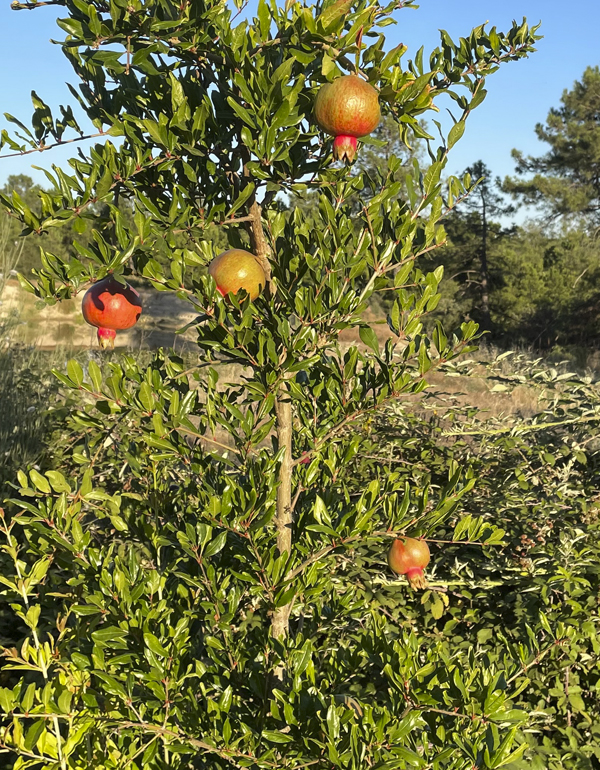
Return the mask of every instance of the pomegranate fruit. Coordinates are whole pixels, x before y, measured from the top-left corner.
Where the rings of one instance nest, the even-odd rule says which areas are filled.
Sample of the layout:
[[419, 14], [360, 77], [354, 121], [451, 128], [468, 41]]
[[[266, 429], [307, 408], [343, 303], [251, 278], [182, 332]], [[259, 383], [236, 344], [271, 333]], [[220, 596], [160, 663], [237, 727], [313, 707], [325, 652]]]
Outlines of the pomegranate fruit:
[[215, 281], [217, 289], [221, 295], [225, 297], [230, 293], [236, 294], [241, 290], [245, 290], [253, 301], [257, 298], [266, 284], [266, 278], [264, 270], [253, 254], [241, 249], [231, 249], [222, 253], [212, 260], [209, 266], [208, 271]]
[[101, 348], [113, 348], [117, 330], [122, 330], [130, 328], [136, 324], [142, 312], [142, 304], [138, 293], [128, 284], [122, 285], [111, 274], [105, 278], [95, 283], [85, 294], [82, 301], [82, 311], [85, 321], [89, 324], [98, 328], [97, 336]]
[[355, 158], [358, 138], [368, 135], [378, 126], [381, 117], [377, 90], [357, 75], [345, 75], [321, 87], [316, 99], [314, 109], [315, 120], [324, 131], [335, 137], [333, 147], [334, 159], [351, 161]]
[[395, 573], [406, 576], [412, 588], [417, 589], [426, 588], [428, 584], [423, 572], [430, 560], [430, 552], [427, 543], [423, 540], [406, 537], [395, 539], [388, 552], [388, 564]]

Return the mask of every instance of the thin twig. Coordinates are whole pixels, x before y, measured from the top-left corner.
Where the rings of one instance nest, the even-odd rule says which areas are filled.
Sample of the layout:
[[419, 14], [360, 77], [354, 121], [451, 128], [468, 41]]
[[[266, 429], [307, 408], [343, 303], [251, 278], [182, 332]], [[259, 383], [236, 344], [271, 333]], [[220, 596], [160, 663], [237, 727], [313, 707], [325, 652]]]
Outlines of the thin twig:
[[[43, 152], [54, 148], [60, 146], [76, 142], [84, 141], [90, 139], [108, 135], [108, 131], [99, 131], [101, 132], [82, 136], [67, 140], [61, 140], [49, 145], [44, 145], [28, 150], [26, 150], [10, 153], [0, 155], [0, 159], [27, 155], [38, 152]], [[43, 5], [44, 3], [38, 4]]]
[[220, 226], [233, 225], [240, 223], [254, 222], [255, 217], [250, 215], [246, 216], [234, 218], [233, 217], [219, 222], [214, 223]]
[[514, 681], [527, 672], [531, 668], [539, 664], [544, 657], [556, 647], [561, 645], [566, 640], [558, 639], [553, 641], [553, 643], [536, 655], [534, 659], [529, 664], [522, 666], [520, 670], [506, 681], [506, 685], [510, 685]]

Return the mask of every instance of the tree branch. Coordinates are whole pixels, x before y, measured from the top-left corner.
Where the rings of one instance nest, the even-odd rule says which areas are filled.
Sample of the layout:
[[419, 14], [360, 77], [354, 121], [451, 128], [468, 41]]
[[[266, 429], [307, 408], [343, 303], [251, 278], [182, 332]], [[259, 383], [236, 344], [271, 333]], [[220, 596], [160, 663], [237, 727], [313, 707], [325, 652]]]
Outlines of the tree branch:
[[[32, 149], [9, 153], [0, 155], [0, 159], [27, 155], [38, 152], [43, 152], [54, 148], [60, 146], [66, 145], [71, 143], [83, 141], [99, 137], [108, 135], [108, 131], [101, 131], [97, 133], [86, 135], [67, 140], [61, 140], [49, 145], [42, 145]], [[41, 3], [38, 5], [42, 5], [45, 3]]]
[[249, 216], [244, 220], [248, 222], [248, 229], [253, 248], [254, 254], [260, 263], [265, 273], [269, 293], [272, 289], [271, 276], [271, 268], [268, 256], [270, 250], [264, 233], [262, 221], [262, 210], [255, 198], [249, 208]]

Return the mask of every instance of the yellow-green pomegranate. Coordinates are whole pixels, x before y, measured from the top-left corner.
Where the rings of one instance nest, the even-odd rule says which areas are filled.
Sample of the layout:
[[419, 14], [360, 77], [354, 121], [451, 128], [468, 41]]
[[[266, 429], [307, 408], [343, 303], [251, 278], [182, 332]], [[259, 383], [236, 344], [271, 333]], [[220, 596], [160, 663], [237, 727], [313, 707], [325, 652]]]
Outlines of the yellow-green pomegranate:
[[333, 154], [336, 159], [352, 161], [356, 155], [357, 139], [369, 134], [378, 126], [381, 116], [377, 90], [363, 79], [355, 75], [346, 75], [322, 86], [315, 101], [314, 116], [317, 123], [324, 131], [335, 137], [333, 147]]

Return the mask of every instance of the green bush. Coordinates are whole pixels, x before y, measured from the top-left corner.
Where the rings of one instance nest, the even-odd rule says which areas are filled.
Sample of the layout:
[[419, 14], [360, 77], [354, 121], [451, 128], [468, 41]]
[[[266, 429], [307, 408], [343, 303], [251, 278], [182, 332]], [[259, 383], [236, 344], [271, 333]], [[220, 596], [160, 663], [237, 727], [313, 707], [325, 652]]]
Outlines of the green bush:
[[[5, 650], [4, 672], [21, 676], [14, 686], [1, 688], [2, 747], [16, 756], [14, 769], [46, 767], [52, 770], [317, 767], [456, 770], [500, 767], [522, 756], [517, 731], [530, 717], [514, 706], [522, 662], [509, 652], [497, 661], [472, 649], [451, 651], [442, 636], [433, 643], [419, 627], [395, 634], [376, 600], [356, 585], [347, 560], [359, 546], [385, 553], [392, 537], [409, 532], [433, 539], [457, 514], [477, 480], [457, 467], [442, 488], [387, 472], [357, 485], [348, 471], [371, 443], [368, 422], [393, 402], [421, 394], [427, 374], [472, 349], [478, 327], [465, 322], [452, 334], [437, 325], [428, 336], [423, 322], [439, 303], [442, 270], [426, 271], [422, 258], [444, 244], [443, 220], [472, 187], [468, 178], [445, 177], [448, 154], [465, 130], [468, 117], [485, 99], [486, 78], [503, 64], [529, 55], [539, 35], [523, 21], [504, 33], [481, 26], [455, 43], [444, 31], [439, 49], [405, 62], [403, 45], [386, 52], [382, 31], [412, 0], [386, 6], [343, 0], [321, 4], [259, 2], [252, 20], [218, 0], [199, 2], [96, 0], [65, 5], [63, 49], [78, 76], [76, 95], [99, 140], [88, 156], [73, 158], [68, 174], [55, 167], [36, 208], [14, 195], [0, 198], [27, 235], [72, 227], [92, 240], [73, 242], [73, 252], [41, 250], [41, 268], [21, 285], [49, 304], [71, 297], [107, 274], [130, 275], [190, 302], [200, 358], [190, 364], [163, 350], [146, 363], [129, 356], [57, 368], [56, 376], [75, 396], [58, 469], [20, 471], [0, 529], [13, 567], [1, 577], [12, 612], [26, 633], [24, 641]], [[378, 87], [382, 111], [391, 117], [403, 144], [420, 137], [428, 142], [426, 168], [390, 153], [384, 169], [361, 170], [332, 163], [332, 140], [315, 126], [311, 113], [319, 89], [344, 73], [354, 73]], [[214, 255], [214, 226], [231, 246], [248, 245], [268, 276], [262, 297], [221, 297], [206, 269]], [[32, 127], [0, 138], [12, 151], [35, 152], [84, 134], [68, 107], [57, 118], [35, 93]], [[449, 96], [455, 102], [455, 123], [439, 141], [425, 132], [421, 118]], [[371, 299], [388, 296], [390, 337], [382, 343], [364, 318]], [[317, 206], [282, 211], [281, 198], [313, 192]], [[495, 522], [469, 521], [489, 546], [502, 538]], [[365, 345], [341, 345], [342, 330], [354, 330]], [[237, 365], [242, 377], [218, 376], [223, 361]], [[522, 655], [536, 656], [534, 639]]]
[[[592, 770], [591, 757], [598, 757], [600, 532], [599, 458], [595, 427], [599, 418], [599, 384], [535, 363], [502, 359], [478, 375], [511, 405], [510, 392], [527, 387], [539, 400], [539, 411], [525, 420], [516, 411], [489, 417], [474, 404], [473, 374], [459, 381], [472, 392], [447, 394], [442, 387], [457, 381], [449, 377], [414, 403], [395, 402], [363, 420], [360, 446], [337, 471], [335, 482], [347, 488], [350, 501], [384, 493], [390, 483], [410, 489], [401, 506], [413, 512], [411, 530], [416, 533], [434, 510], [459, 502], [456, 512], [431, 541], [430, 589], [418, 595], [387, 571], [382, 536], [366, 537], [317, 552], [319, 568], [331, 572], [330, 591], [315, 595], [294, 620], [296, 646], [287, 663], [326, 686], [333, 703], [345, 705], [346, 725], [373, 717], [389, 704], [390, 687], [402, 693], [399, 705], [408, 714], [412, 737], [443, 753], [450, 745], [464, 756], [474, 750], [465, 726], [475, 721], [486, 733], [514, 723], [517, 743], [527, 747], [524, 756], [509, 763], [513, 769]], [[127, 688], [147, 730], [149, 709], [159, 707], [157, 679], [166, 666], [180, 677], [172, 708], [189, 728], [205, 719], [229, 729], [228, 691], [251, 721], [251, 706], [261, 694], [260, 652], [265, 621], [254, 586], [258, 556], [230, 524], [237, 508], [247, 511], [248, 502], [232, 495], [226, 480], [233, 462], [196, 444], [182, 443], [181, 463], [165, 465], [159, 457], [165, 450], [135, 422], [115, 413], [107, 425], [90, 429], [97, 408], [90, 402], [65, 428], [72, 446], [60, 459], [65, 476], [75, 478], [85, 456], [95, 456], [95, 474], [85, 473], [75, 496], [86, 500], [91, 514], [68, 521], [58, 515], [68, 484], [60, 473], [20, 475], [23, 513], [14, 517], [8, 529], [13, 542], [26, 542], [17, 534], [24, 525], [30, 557], [42, 611], [39, 627], [53, 628], [58, 650], [72, 649], [69, 666], [63, 657], [60, 696], [106, 714], [107, 724], [119, 724], [114, 707]], [[330, 526], [336, 497], [308, 467], [305, 488], [323, 528]], [[310, 689], [298, 693], [299, 702], [276, 698], [269, 708], [293, 729], [282, 734], [295, 737], [293, 709], [302, 708], [305, 720], [319, 711]], [[178, 704], [189, 703], [191, 684], [200, 678], [202, 699], [193, 713], [177, 712]], [[179, 360], [168, 359], [174, 383], [185, 400], [189, 393]], [[53, 498], [56, 527], [49, 528], [34, 511]], [[50, 611], [50, 595], [68, 595], [71, 612]], [[232, 573], [251, 586], [247, 598], [229, 587]], [[142, 655], [147, 681], [131, 679], [132, 663]], [[195, 607], [198, 600], [215, 615], [200, 620]], [[203, 508], [205, 522], [191, 529], [188, 522]], [[124, 360], [129, 379], [137, 370], [134, 359]], [[90, 666], [107, 688], [93, 687]], [[462, 468], [467, 485], [456, 486], [457, 469]], [[143, 456], [138, 452], [142, 435], [150, 444]], [[167, 363], [159, 353], [151, 369]], [[226, 682], [215, 678], [218, 671], [228, 670]], [[329, 729], [316, 717], [315, 729]], [[111, 750], [119, 756], [123, 738]], [[99, 414], [112, 411], [100, 401]], [[92, 489], [92, 477], [103, 487]]]
[[[483, 374], [493, 393], [505, 395], [508, 412], [492, 417], [478, 409], [473, 391], [473, 372], [466, 382], [470, 391], [460, 396], [433, 389], [417, 407], [396, 404], [373, 420], [371, 449], [347, 470], [358, 486], [390, 473], [399, 474], [411, 489], [438, 490], [460, 469], [477, 483], [462, 498], [455, 529], [440, 530], [432, 547], [433, 575], [430, 590], [417, 600], [388, 576], [373, 579], [375, 567], [383, 561], [380, 548], [360, 550], [349, 571], [350, 583], [380, 604], [388, 619], [388, 634], [416, 628], [432, 644], [443, 644], [451, 660], [466, 654], [505, 668], [516, 693], [511, 696], [513, 707], [528, 714], [527, 724], [520, 727], [519, 740], [529, 747], [523, 758], [509, 765], [515, 768], [591, 770], [600, 758], [600, 458], [597, 426], [600, 419], [600, 383], [517, 357], [509, 368], [503, 356]], [[539, 401], [539, 411], [527, 419], [511, 409], [510, 393], [526, 387]], [[484, 521], [503, 528], [502, 546], [479, 546]], [[425, 520], [431, 501], [422, 503], [419, 519]]]

